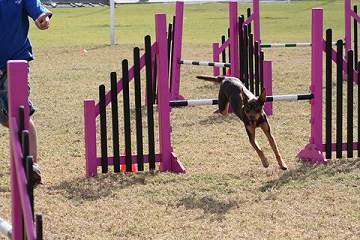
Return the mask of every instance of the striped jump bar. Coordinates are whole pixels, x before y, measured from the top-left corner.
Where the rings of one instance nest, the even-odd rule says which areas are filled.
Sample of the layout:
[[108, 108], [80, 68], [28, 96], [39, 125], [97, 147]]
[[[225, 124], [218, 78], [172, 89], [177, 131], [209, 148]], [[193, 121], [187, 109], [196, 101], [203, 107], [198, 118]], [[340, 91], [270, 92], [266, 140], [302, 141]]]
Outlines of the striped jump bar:
[[180, 60], [178, 63], [178, 64], [191, 65], [205, 66], [218, 67], [226, 67], [230, 68], [231, 66], [231, 64], [230, 63], [214, 62], [203, 61], [187, 60]]
[[[288, 48], [305, 47], [311, 47], [311, 43], [272, 43], [270, 44], [260, 44], [261, 48]], [[336, 46], [336, 42], [333, 42], [332, 45], [335, 46]]]
[[[218, 103], [218, 99], [198, 99], [194, 100], [178, 100], [170, 101], [170, 104], [169, 102], [170, 107], [177, 107], [192, 106], [213, 105], [217, 105]], [[309, 94], [303, 94], [283, 95], [267, 96], [266, 98], [266, 102], [281, 101], [293, 101], [306, 100], [310, 100], [314, 97], [312, 93]]]
[[12, 226], [4, 220], [0, 218], [0, 233], [1, 233], [5, 235], [10, 239], [12, 238]]

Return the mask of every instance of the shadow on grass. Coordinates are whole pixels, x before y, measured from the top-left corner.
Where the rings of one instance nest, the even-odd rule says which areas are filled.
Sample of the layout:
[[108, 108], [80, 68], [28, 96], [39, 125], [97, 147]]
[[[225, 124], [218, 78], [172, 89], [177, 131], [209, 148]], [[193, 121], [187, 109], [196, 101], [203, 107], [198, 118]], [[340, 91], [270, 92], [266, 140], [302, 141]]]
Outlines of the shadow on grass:
[[212, 109], [208, 116], [204, 117], [204, 119], [197, 121], [199, 120], [185, 121], [180, 123], [179, 126], [186, 127], [191, 127], [196, 126], [200, 124], [205, 126], [212, 125], [228, 123], [233, 123], [234, 121], [234, 119], [232, 117], [228, 116], [223, 116], [217, 113], [214, 113], [216, 109], [215, 107], [214, 109]]
[[307, 180], [313, 180], [324, 176], [331, 177], [337, 174], [342, 173], [351, 173], [352, 171], [360, 169], [360, 158], [354, 159], [333, 160], [329, 164], [320, 166], [311, 164], [307, 162], [302, 162], [302, 164], [299, 168], [289, 171], [285, 173], [278, 179], [269, 181], [259, 188], [259, 191], [264, 192], [270, 192], [273, 190], [278, 189], [289, 184], [294, 181], [300, 183], [298, 182], [303, 182]]
[[222, 115], [215, 113], [213, 113], [213, 114], [204, 119], [199, 121], [200, 124], [203, 125], [211, 125], [218, 124], [229, 123], [233, 123], [237, 120], [235, 116], [235, 115], [222, 116]]
[[187, 209], [199, 209], [203, 210], [204, 214], [204, 217], [209, 214], [216, 215], [216, 220], [220, 221], [224, 220], [225, 216], [231, 208], [238, 207], [238, 203], [234, 201], [222, 201], [214, 198], [210, 196], [204, 196], [200, 198], [196, 197], [196, 196], [195, 192], [189, 196], [187, 196], [179, 200], [177, 204], [177, 207], [183, 206]]
[[83, 177], [70, 180], [63, 181], [58, 184], [54, 186], [51, 186], [47, 189], [52, 192], [54, 191], [64, 195], [66, 198], [77, 201], [92, 201], [109, 196], [117, 191], [132, 187], [136, 185], [146, 185], [148, 179], [155, 177], [158, 173], [143, 172], [145, 173], [131, 174], [122, 174], [124, 173], [116, 174], [115, 173], [109, 174], [103, 174], [96, 177], [90, 178]]
[[0, 187], [0, 193], [6, 193], [10, 192], [10, 191], [9, 187]]

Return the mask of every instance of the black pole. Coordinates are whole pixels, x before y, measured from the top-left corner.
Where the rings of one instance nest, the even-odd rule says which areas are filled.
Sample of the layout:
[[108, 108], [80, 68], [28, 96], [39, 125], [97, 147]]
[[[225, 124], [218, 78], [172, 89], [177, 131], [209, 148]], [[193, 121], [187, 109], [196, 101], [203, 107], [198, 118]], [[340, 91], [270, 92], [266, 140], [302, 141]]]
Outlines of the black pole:
[[37, 236], [36, 240], [43, 240], [43, 221], [42, 216], [43, 215], [37, 214], [35, 219], [36, 223], [36, 236]]
[[136, 120], [136, 133], [137, 155], [137, 159], [138, 171], [143, 171], [144, 169], [143, 147], [143, 143], [142, 122], [142, 117], [141, 96], [141, 89], [140, 68], [140, 49], [136, 47], [135, 49], [134, 47], [134, 74], [135, 94], [135, 98]]
[[[226, 53], [225, 49], [224, 49], [221, 54], [222, 56], [222, 62], [226, 62]], [[222, 46], [225, 42], [225, 35], [222, 35], [221, 38], [221, 40]], [[224, 67], [222, 68], [223, 76], [227, 75], [226, 74], [226, 67]]]
[[[357, 63], [358, 61], [358, 23], [356, 19], [354, 17], [354, 31], [353, 29], [354, 33], [354, 63]], [[353, 8], [355, 13], [357, 14], [357, 5], [354, 5]]]
[[331, 159], [331, 142], [332, 138], [331, 134], [332, 130], [332, 118], [331, 120], [332, 111], [331, 106], [332, 108], [332, 88], [331, 90], [332, 84], [332, 57], [331, 59], [332, 51], [332, 30], [327, 28], [326, 33], [326, 95], [325, 99], [326, 103], [326, 113], [325, 117], [326, 121], [325, 130], [326, 128], [325, 135], [325, 145], [326, 159]]
[[[228, 55], [229, 63], [231, 63], [231, 46], [229, 43], [228, 50]], [[228, 28], [228, 39], [230, 39], [230, 28]]]
[[[151, 171], [156, 169], [155, 168], [155, 150], [154, 123], [153, 108], [154, 100], [152, 88], [152, 72], [151, 49], [151, 40], [150, 36], [146, 36], [145, 39], [145, 53], [146, 75], [146, 79], [147, 101], [147, 113], [148, 135], [148, 143], [149, 151], [148, 149], [149, 159], [149, 167]], [[154, 78], [154, 82], [156, 82], [156, 78]]]
[[259, 75], [260, 89], [261, 91], [264, 87], [264, 73], [263, 69], [264, 63], [264, 53], [262, 50], [260, 53], [260, 58], [259, 71]]
[[123, 102], [124, 120], [125, 142], [125, 156], [126, 172], [131, 172], [132, 170], [132, 158], [131, 153], [132, 155], [131, 146], [131, 132], [130, 111], [130, 105], [129, 90], [129, 86], [128, 65], [128, 61], [129, 60], [125, 59], [122, 62], [122, 71], [123, 93]]
[[118, 112], [118, 108], [117, 87], [117, 76], [116, 72], [111, 72], [110, 76], [111, 82], [111, 99], [112, 119], [112, 123], [113, 143], [113, 156], [114, 172], [120, 172], [120, 166], [119, 135], [119, 129]]
[[343, 111], [343, 43], [342, 39], [337, 41], [337, 46], [336, 71], [337, 75], [336, 86], [337, 86], [336, 93], [336, 158], [342, 158], [342, 137], [343, 139], [342, 132], [343, 123], [342, 121], [343, 115], [342, 117]]
[[168, 66], [170, 66], [170, 62], [171, 50], [172, 32], [172, 24], [170, 23], [169, 22], [168, 27], [167, 43], [168, 57]]
[[[250, 23], [249, 21], [248, 26], [248, 33], [250, 34], [252, 31], [251, 21]], [[248, 19], [251, 15], [251, 8], [247, 8], [247, 17]]]
[[249, 83], [250, 87], [249, 89], [253, 94], [254, 92], [254, 61], [254, 47], [253, 34], [249, 34], [249, 39], [248, 43], [249, 49]]
[[260, 73], [259, 72], [259, 44], [256, 40], [255, 42], [254, 52], [255, 60], [255, 96], [259, 96], [259, 88], [260, 90], [259, 77]]
[[347, 86], [347, 157], [352, 159], [353, 155], [353, 71], [354, 61], [353, 63], [354, 58], [353, 54], [353, 50], [349, 50], [348, 53], [348, 60], [347, 58], [348, 64], [347, 68], [348, 67], [347, 71], [348, 75]]
[[[33, 169], [33, 157], [31, 156], [25, 156], [26, 167], [25, 169], [27, 181], [27, 190], [30, 202], [32, 213], [32, 217], [34, 221], [34, 188]], [[25, 135], [22, 136], [25, 137]]]
[[18, 133], [18, 138], [21, 139], [23, 129], [24, 131], [25, 129], [25, 121], [24, 106], [20, 106], [18, 109], [19, 123], [18, 122], [19, 126]]
[[100, 84], [99, 89], [99, 98], [100, 118], [100, 131], [101, 151], [101, 159], [102, 173], [107, 173], [108, 171], [108, 161], [107, 142], [107, 134], [106, 117], [106, 113], [105, 94], [105, 86]]
[[244, 37], [244, 46], [242, 50], [244, 51], [243, 58], [244, 56], [243, 66], [244, 64], [244, 74], [243, 72], [244, 78], [244, 83], [246, 88], [249, 89], [249, 81], [248, 64], [248, 26], [246, 25], [244, 25], [243, 33]]

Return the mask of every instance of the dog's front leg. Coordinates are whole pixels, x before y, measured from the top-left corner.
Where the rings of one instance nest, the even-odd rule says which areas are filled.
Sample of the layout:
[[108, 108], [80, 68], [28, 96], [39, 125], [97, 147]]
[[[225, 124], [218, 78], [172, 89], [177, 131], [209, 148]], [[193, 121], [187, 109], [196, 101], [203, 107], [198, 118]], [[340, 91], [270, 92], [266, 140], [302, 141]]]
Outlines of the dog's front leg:
[[273, 151], [275, 154], [278, 164], [282, 170], [287, 170], [287, 167], [280, 154], [275, 140], [271, 132], [270, 125], [266, 122], [260, 125], [261, 128], [267, 137], [271, 147], [273, 150]]
[[250, 142], [253, 147], [256, 151], [261, 160], [262, 163], [265, 168], [267, 168], [269, 165], [269, 163], [262, 150], [259, 146], [256, 140], [255, 139], [255, 128], [251, 126], [246, 126], [246, 131], [248, 135], [249, 139]]

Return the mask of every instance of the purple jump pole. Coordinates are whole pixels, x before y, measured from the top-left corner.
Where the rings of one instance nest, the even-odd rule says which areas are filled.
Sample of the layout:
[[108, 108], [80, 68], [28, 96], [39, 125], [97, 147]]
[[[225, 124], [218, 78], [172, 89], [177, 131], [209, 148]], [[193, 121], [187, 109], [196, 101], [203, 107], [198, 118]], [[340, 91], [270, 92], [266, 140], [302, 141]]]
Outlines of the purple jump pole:
[[183, 23], [184, 2], [176, 2], [176, 10], [175, 21], [174, 32], [173, 49], [174, 47], [173, 54], [173, 58], [172, 62], [173, 66], [172, 71], [172, 75], [171, 98], [173, 100], [183, 100], [184, 98], [179, 94], [180, 88], [180, 72], [181, 64], [177, 63], [181, 60], [182, 45]]
[[351, 48], [352, 43], [351, 42], [352, 33], [351, 26], [351, 17], [352, 13], [351, 4], [351, 0], [344, 0], [344, 5], [345, 23], [345, 59], [347, 59], [347, 53]]
[[29, 122], [28, 89], [28, 65], [27, 61], [19, 60], [14, 61], [9, 61], [7, 66], [8, 76], [8, 88], [9, 110], [10, 143], [11, 171], [12, 213], [12, 239], [18, 240], [23, 239], [23, 235], [25, 234], [24, 229], [26, 230], [26, 235], [29, 240], [34, 240], [36, 237], [32, 220], [32, 214], [29, 197], [26, 188], [27, 183], [22, 160], [20, 144], [18, 138], [18, 122], [19, 124], [18, 110], [20, 106], [24, 106], [24, 117], [25, 129], [29, 130]]
[[311, 61], [311, 84], [310, 89], [314, 96], [314, 97], [311, 101], [311, 116], [310, 120], [311, 126], [311, 132], [310, 143], [306, 145], [304, 149], [299, 152], [298, 157], [302, 160], [306, 160], [318, 163], [326, 163], [326, 159], [322, 153], [322, 121], [323, 120], [322, 105], [323, 65], [323, 59], [322, 61], [324, 44], [323, 35], [323, 10], [319, 8], [314, 8], [316, 9], [312, 9], [312, 35], [311, 39], [312, 43], [311, 50], [312, 48]]
[[237, 2], [229, 2], [229, 18], [230, 38], [230, 46], [231, 56], [231, 76], [235, 77], [240, 78], [239, 60], [238, 39], [238, 15]]
[[[253, 16], [254, 26], [254, 41], [260, 42], [258, 43], [261, 44], [260, 27], [260, 7], [259, 0], [253, 0], [253, 12], [254, 18]], [[260, 51], [260, 48], [259, 49]]]
[[86, 169], [86, 176], [88, 177], [92, 177], [97, 175], [97, 161], [96, 157], [97, 153], [96, 154], [97, 149], [96, 144], [96, 124], [95, 101], [93, 100], [85, 100], [84, 103], [84, 139], [85, 147]]
[[171, 144], [171, 136], [170, 115], [171, 109], [169, 105], [170, 97], [168, 78], [167, 46], [166, 25], [166, 14], [156, 14], [155, 17], [156, 39], [157, 45], [157, 61], [158, 83], [158, 87], [159, 91], [158, 96], [159, 125], [159, 140], [161, 160], [160, 165], [160, 170], [163, 171], [181, 172], [185, 172], [185, 169], [177, 158], [173, 151]]
[[[272, 95], [272, 61], [269, 60], [265, 60], [264, 63], [263, 69], [264, 73], [263, 82], [264, 85], [262, 86], [265, 88], [266, 94], [267, 96]], [[273, 115], [273, 106], [272, 102], [266, 102], [264, 106], [264, 110], [266, 113], [266, 114], [270, 116]]]
[[[219, 62], [219, 43], [213, 43], [212, 48], [213, 46], [213, 62]], [[215, 67], [214, 65], [213, 70], [213, 76], [218, 76], [220, 75], [220, 71], [219, 67]]]

